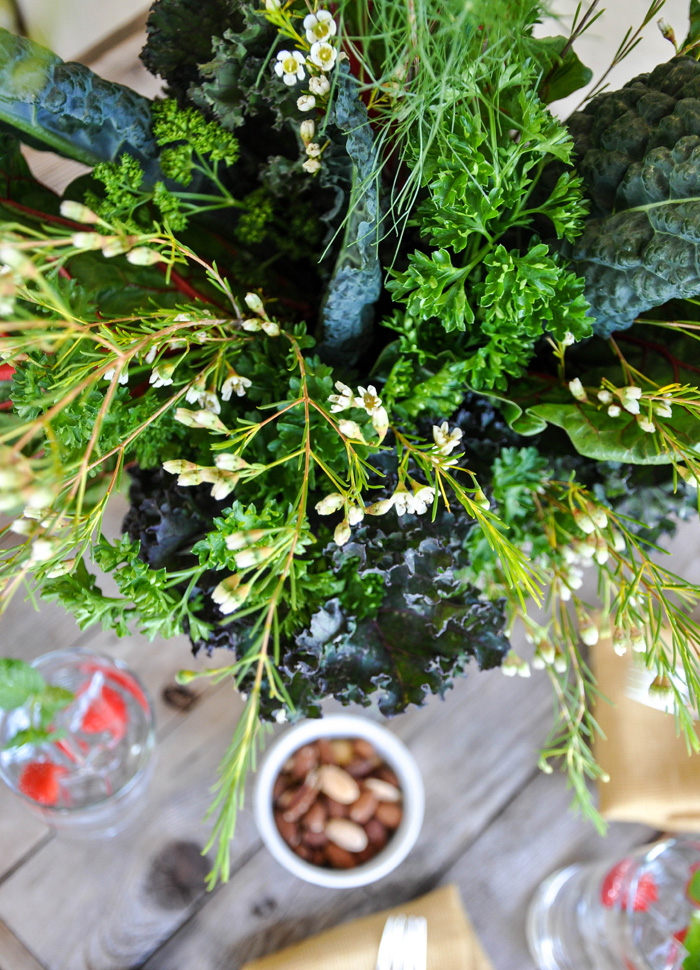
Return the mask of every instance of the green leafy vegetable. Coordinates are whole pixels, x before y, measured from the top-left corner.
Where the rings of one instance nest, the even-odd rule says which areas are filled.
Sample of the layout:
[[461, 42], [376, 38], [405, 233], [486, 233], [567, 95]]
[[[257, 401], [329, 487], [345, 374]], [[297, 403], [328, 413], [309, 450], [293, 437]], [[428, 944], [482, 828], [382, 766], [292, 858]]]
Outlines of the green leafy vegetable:
[[116, 158], [121, 153], [128, 152], [145, 162], [155, 157], [156, 147], [150, 128], [150, 102], [122, 85], [103, 80], [84, 66], [74, 63], [67, 64], [51, 52], [32, 41], [14, 36], [5, 30], [0, 30], [0, 121], [18, 131], [33, 144], [59, 152], [89, 165]]

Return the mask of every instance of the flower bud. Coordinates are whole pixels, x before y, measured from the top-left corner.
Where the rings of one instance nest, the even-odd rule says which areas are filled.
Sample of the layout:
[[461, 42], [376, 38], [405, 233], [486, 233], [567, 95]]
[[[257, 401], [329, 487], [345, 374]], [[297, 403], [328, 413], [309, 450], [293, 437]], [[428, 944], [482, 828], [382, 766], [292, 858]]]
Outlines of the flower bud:
[[307, 119], [302, 122], [300, 126], [300, 135], [303, 143], [306, 147], [312, 142], [315, 132], [315, 124], [313, 120]]
[[96, 213], [84, 204], [71, 200], [63, 200], [60, 205], [60, 213], [64, 218], [86, 224], [96, 224], [102, 221]]
[[325, 495], [315, 506], [316, 511], [321, 515], [328, 515], [340, 509], [344, 505], [345, 499], [342, 494], [335, 492]]
[[264, 309], [262, 301], [258, 295], [252, 292], [248, 292], [245, 296], [245, 303], [251, 311], [259, 315], [264, 315]]
[[338, 525], [334, 531], [334, 540], [337, 545], [340, 546], [344, 545], [351, 537], [351, 528], [346, 518]]

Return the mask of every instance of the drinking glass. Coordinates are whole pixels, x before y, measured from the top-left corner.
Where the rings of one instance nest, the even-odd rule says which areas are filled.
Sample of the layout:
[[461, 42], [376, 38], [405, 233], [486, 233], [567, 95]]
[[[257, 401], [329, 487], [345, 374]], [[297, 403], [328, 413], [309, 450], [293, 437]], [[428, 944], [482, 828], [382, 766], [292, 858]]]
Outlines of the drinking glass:
[[47, 653], [32, 664], [49, 684], [65, 688], [74, 695], [71, 704], [55, 713], [50, 726], [56, 737], [43, 742], [6, 746], [16, 734], [32, 727], [31, 710], [27, 706], [0, 713], [0, 776], [33, 813], [61, 833], [76, 839], [111, 837], [124, 830], [138, 814], [152, 771], [152, 754], [154, 742], [154, 721], [152, 705], [144, 688], [134, 673], [121, 662], [83, 649]]
[[700, 868], [700, 840], [671, 838], [649, 846], [645, 846], [621, 859], [574, 865], [554, 873], [540, 886], [531, 904], [527, 922], [528, 943], [536, 965], [542, 970], [679, 970], [688, 954], [684, 942], [693, 916], [700, 910], [700, 888], [695, 874]]

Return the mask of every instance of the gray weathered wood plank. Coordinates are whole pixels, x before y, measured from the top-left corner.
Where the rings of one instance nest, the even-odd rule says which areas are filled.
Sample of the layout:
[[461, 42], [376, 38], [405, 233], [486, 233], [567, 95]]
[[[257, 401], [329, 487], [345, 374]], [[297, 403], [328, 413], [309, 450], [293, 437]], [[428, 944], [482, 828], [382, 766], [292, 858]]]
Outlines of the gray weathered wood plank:
[[0, 919], [0, 970], [44, 970], [34, 957], [16, 938]]
[[529, 903], [538, 885], [552, 872], [575, 862], [601, 858], [620, 859], [631, 848], [650, 840], [654, 833], [644, 826], [622, 823], [611, 824], [607, 837], [600, 837], [591, 825], [570, 810], [571, 794], [562, 775], [549, 776], [537, 774], [473, 844], [441, 876], [441, 882], [455, 882], [460, 888], [463, 900], [483, 945], [497, 970], [535, 970], [527, 953], [525, 923]]

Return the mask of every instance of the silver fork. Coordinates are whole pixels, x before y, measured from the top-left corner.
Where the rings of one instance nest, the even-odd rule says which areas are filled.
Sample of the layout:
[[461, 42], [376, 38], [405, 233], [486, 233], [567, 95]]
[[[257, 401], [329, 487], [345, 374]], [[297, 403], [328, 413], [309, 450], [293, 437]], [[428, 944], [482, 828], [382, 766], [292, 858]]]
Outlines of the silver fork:
[[387, 919], [380, 943], [377, 959], [376, 970], [427, 970], [427, 922], [425, 918], [398, 914]]

